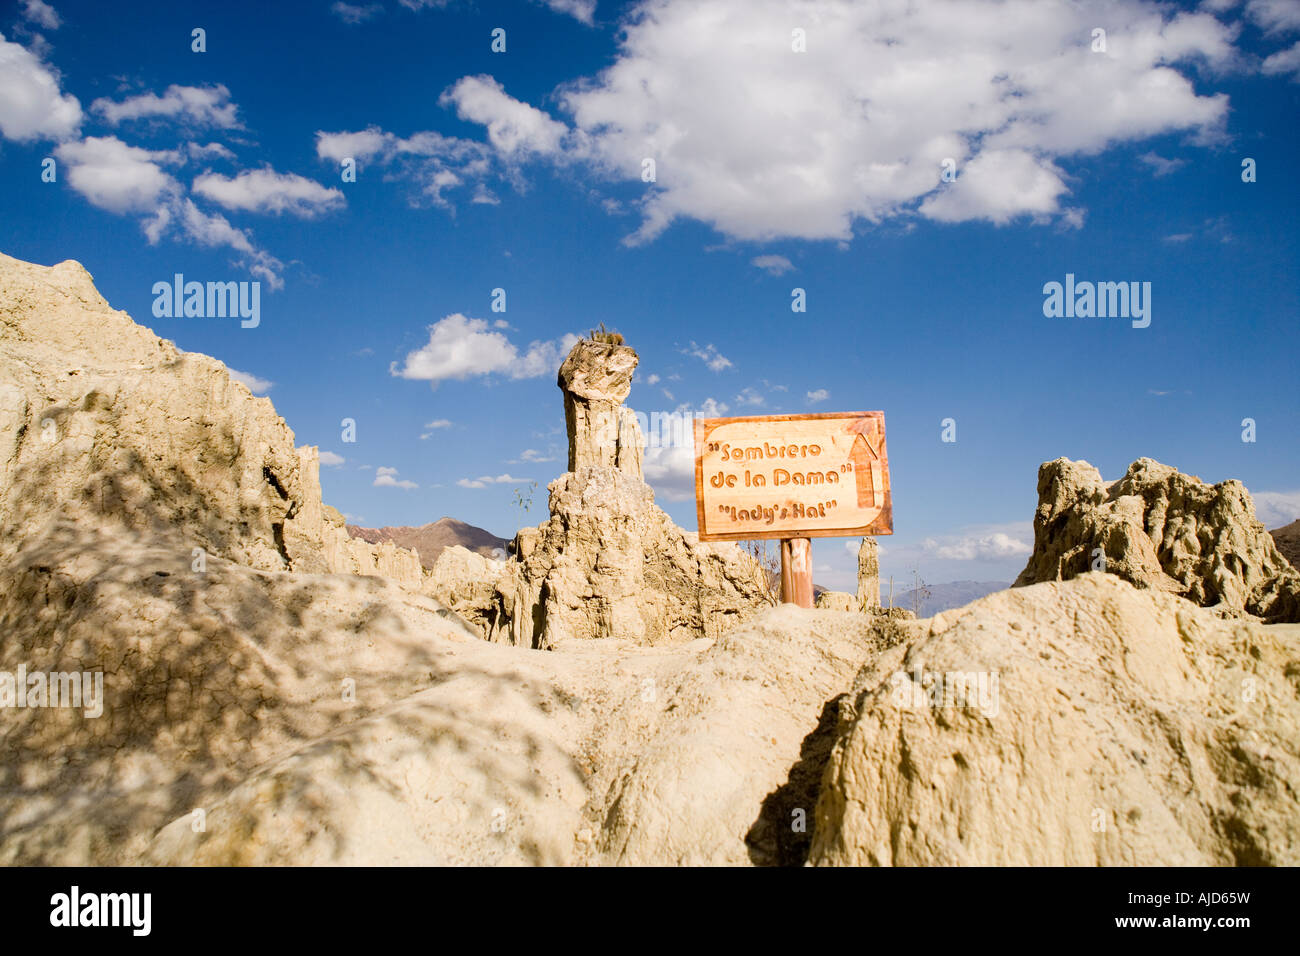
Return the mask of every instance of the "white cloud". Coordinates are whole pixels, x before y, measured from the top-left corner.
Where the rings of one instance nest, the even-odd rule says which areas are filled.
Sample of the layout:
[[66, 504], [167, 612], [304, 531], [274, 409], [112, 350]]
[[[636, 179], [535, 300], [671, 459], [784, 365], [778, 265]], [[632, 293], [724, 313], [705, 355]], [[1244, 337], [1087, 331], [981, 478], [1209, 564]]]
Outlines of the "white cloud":
[[[945, 221], [1058, 218], [1078, 226], [1084, 213], [1065, 204], [1069, 189], [1059, 161], [1172, 132], [1187, 132], [1204, 141], [1220, 138], [1229, 106], [1225, 94], [1198, 94], [1190, 75], [1198, 63], [1221, 69], [1234, 62], [1236, 27], [1212, 16], [1146, 0], [1113, 0], [1104, 6], [1108, 53], [1090, 50], [1098, 9], [1064, 0], [916, 0], [906, 3], [808, 3], [792, 21], [789, 0], [643, 0], [625, 17], [618, 58], [606, 70], [557, 90], [561, 109], [573, 119], [568, 130], [513, 98], [488, 78], [470, 78], [485, 101], [461, 114], [489, 125], [488, 140], [509, 152], [527, 146], [562, 163], [583, 163], [616, 181], [640, 182], [643, 158], [656, 160], [657, 182], [641, 202], [642, 224], [628, 242], [648, 241], [678, 219], [697, 219], [736, 239], [767, 240], [782, 237], [849, 240], [857, 223], [920, 214]], [[792, 24], [807, 29], [807, 53], [791, 51]], [[942, 163], [951, 157], [958, 169], [956, 182], [941, 182]]]
[[720, 402], [710, 396], [695, 410], [688, 404], [680, 404], [674, 410], [677, 415], [687, 415], [696, 417], [713, 418], [725, 416], [731, 407], [724, 402]]
[[[244, 255], [237, 263], [252, 274], [265, 280], [272, 289], [279, 289], [283, 287], [282, 273], [285, 265], [280, 260], [254, 245], [248, 233], [233, 226], [220, 214], [205, 214], [188, 198], [180, 203], [177, 224], [184, 236], [205, 247], [230, 247]], [[161, 224], [160, 231], [165, 229], [172, 220], [170, 211], [165, 207], [160, 210]]]
[[452, 421], [447, 419], [437, 419], [427, 423], [426, 423], [424, 427], [430, 429], [437, 429], [452, 427]]
[[694, 478], [695, 458], [693, 446], [658, 447], [645, 448], [643, 460], [643, 478], [652, 488], [658, 496], [670, 501], [685, 501], [693, 499], [695, 494]]
[[534, 341], [522, 353], [502, 332], [490, 330], [487, 320], [470, 318], [455, 312], [429, 327], [429, 341], [421, 348], [408, 354], [400, 368], [395, 361], [390, 367], [391, 374], [404, 378], [437, 382], [448, 379], [460, 380], [479, 375], [502, 374], [514, 379], [530, 378], [555, 373], [567, 353], [579, 339], [571, 333], [556, 341]]
[[316, 131], [316, 149], [319, 157], [337, 162], [350, 158], [360, 161], [383, 152], [397, 138], [375, 127], [361, 131], [331, 133]]
[[794, 269], [793, 265], [788, 258], [778, 255], [762, 255], [752, 259], [750, 263], [774, 276], [779, 276]]
[[374, 487], [396, 487], [409, 490], [419, 487], [416, 483], [405, 479], [400, 480], [396, 477], [398, 473], [398, 469], [387, 467], [379, 467], [376, 471], [376, 476], [373, 482]]
[[330, 7], [332, 13], [345, 23], [352, 24], [360, 23], [370, 19], [383, 11], [383, 4], [375, 3], [364, 5], [354, 5], [339, 0]]
[[657, 374], [650, 374], [644, 379], [646, 386], [652, 386], [656, 384], [660, 381], [660, 376]]
[[732, 361], [721, 355], [713, 344], [708, 344], [702, 348], [695, 342], [691, 340], [689, 348], [681, 350], [685, 354], [702, 360], [711, 371], [718, 372], [732, 366]]
[[304, 218], [310, 218], [346, 205], [341, 191], [336, 188], [327, 188], [312, 180], [292, 173], [278, 173], [270, 168], [242, 172], [232, 178], [213, 173], [206, 173], [196, 178], [193, 185], [194, 192], [228, 209], [280, 214], [285, 212]]
[[412, 205], [426, 203], [447, 208], [451, 204], [445, 193], [473, 183], [476, 187], [470, 202], [491, 203], [494, 198], [483, 182], [493, 167], [490, 147], [474, 141], [445, 136], [431, 131], [418, 132], [405, 139], [374, 125], [363, 130], [334, 132], [316, 131], [316, 150], [319, 159], [336, 163], [351, 159], [362, 165], [371, 162], [383, 168], [390, 168], [394, 176], [407, 178], [416, 184], [418, 190], [411, 199]]
[[556, 455], [544, 453], [536, 449], [525, 449], [519, 456], [518, 459], [508, 461], [507, 464], [536, 463], [546, 463], [556, 461]]
[[155, 211], [167, 198], [175, 198], [180, 192], [179, 184], [158, 164], [171, 158], [172, 154], [148, 150], [128, 145], [115, 137], [90, 137], [83, 140], [63, 143], [55, 151], [56, 158], [67, 167], [65, 175], [70, 186], [94, 205], [114, 213]]
[[596, 0], [535, 0], [557, 13], [571, 16], [583, 23], [589, 25], [593, 24], [593, 16], [597, 5]]
[[202, 162], [213, 158], [231, 161], [235, 160], [235, 154], [228, 148], [222, 144], [213, 142], [205, 145], [200, 145], [191, 141], [187, 143], [185, 148], [190, 159]]
[[558, 152], [567, 129], [564, 124], [556, 121], [543, 112], [506, 94], [502, 86], [489, 75], [465, 76], [443, 94], [439, 102], [444, 105], [455, 104], [459, 118], [486, 126], [488, 140], [499, 153], [510, 156], [526, 153], [553, 154]]
[[61, 93], [57, 73], [22, 45], [8, 41], [0, 34], [0, 132], [6, 139], [23, 142], [39, 139], [64, 140], [76, 135], [83, 118], [81, 107], [76, 97]]
[[1295, 0], [1249, 0], [1246, 6], [1246, 15], [1263, 29], [1270, 33], [1292, 32], [1300, 29], [1300, 3]]
[[42, 0], [23, 0], [23, 14], [25, 19], [44, 29], [51, 30], [57, 30], [61, 25], [61, 18], [52, 6]]
[[816, 404], [825, 401], [829, 398], [829, 392], [825, 389], [818, 389], [806, 392], [806, 399], [809, 404]]
[[247, 232], [233, 226], [221, 215], [202, 212], [190, 198], [183, 198], [183, 187], [159, 164], [184, 161], [179, 151], [152, 151], [129, 145], [110, 135], [66, 142], [57, 147], [54, 153], [65, 166], [68, 184], [95, 206], [117, 214], [135, 213], [145, 216], [141, 224], [149, 243], [154, 245], [170, 232], [208, 248], [230, 247], [240, 254], [234, 264], [265, 280], [272, 289], [282, 289], [284, 262], [256, 246]]
[[230, 90], [223, 85], [204, 87], [191, 87], [172, 84], [161, 97], [153, 93], [139, 94], [118, 102], [105, 98], [95, 99], [90, 108], [111, 125], [142, 119], [159, 118], [174, 120], [189, 126], [234, 129], [239, 127], [236, 105], [230, 101]]
[[527, 483], [530, 479], [514, 477], [508, 474], [494, 476], [481, 476], [477, 478], [462, 478], [457, 481], [457, 485], [465, 488], [480, 489], [490, 484]]
[[1262, 71], [1267, 75], [1293, 74], [1293, 80], [1300, 82], [1300, 41], [1291, 47], [1268, 56], [1262, 64]]
[[[571, 16], [590, 26], [596, 6], [596, 0], [532, 0], [558, 13]], [[398, 0], [401, 6], [413, 11], [428, 9], [442, 9], [448, 6], [453, 0]]]
[[1166, 176], [1184, 166], [1187, 161], [1181, 158], [1167, 159], [1158, 155], [1153, 150], [1140, 156], [1139, 160], [1152, 168], [1156, 177]]
[[734, 399], [737, 405], [758, 407], [765, 404], [765, 398], [752, 387], [745, 387]]
[[231, 379], [245, 385], [253, 394], [262, 395], [271, 389], [274, 383], [269, 380], [258, 377], [254, 374], [233, 369], [228, 369]]
[[1272, 530], [1300, 519], [1300, 490], [1294, 491], [1272, 492], [1266, 491], [1252, 494], [1257, 518], [1268, 529]]
[[1003, 530], [996, 530], [991, 528], [977, 529], [954, 535], [927, 538], [920, 544], [924, 553], [939, 559], [963, 561], [1008, 559], [1032, 554], [1032, 529], [1028, 523], [1018, 523]]
[[321, 465], [328, 467], [337, 467], [342, 465], [346, 462], [345, 458], [331, 451], [325, 450], [321, 450], [319, 454], [319, 460]]
[[920, 212], [930, 218], [947, 222], [960, 222], [975, 219], [987, 219], [997, 224], [1005, 224], [1022, 215], [1047, 216], [1058, 211], [1060, 197], [1067, 192], [1063, 172], [1053, 163], [1023, 149], [985, 150], [971, 160], [961, 171], [956, 182], [922, 202]]

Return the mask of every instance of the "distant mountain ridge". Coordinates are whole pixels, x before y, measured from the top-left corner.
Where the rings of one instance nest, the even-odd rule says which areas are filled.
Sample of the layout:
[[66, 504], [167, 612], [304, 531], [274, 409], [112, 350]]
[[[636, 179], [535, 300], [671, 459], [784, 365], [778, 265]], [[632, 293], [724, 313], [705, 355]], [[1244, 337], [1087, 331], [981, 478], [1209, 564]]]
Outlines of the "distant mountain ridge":
[[431, 569], [438, 557], [447, 547], [458, 545], [487, 557], [504, 558], [507, 541], [486, 530], [452, 518], [445, 516], [436, 521], [419, 527], [386, 527], [375, 529], [348, 524], [346, 528], [350, 535], [373, 544], [391, 542], [397, 546], [414, 550], [419, 556], [423, 567]]
[[[963, 606], [986, 595], [1010, 587], [1010, 582], [973, 581], [965, 580], [927, 586], [928, 596], [923, 596], [919, 604], [918, 618], [929, 617], [946, 610]], [[913, 611], [915, 588], [894, 595], [893, 606]], [[888, 595], [882, 592], [882, 604], [888, 603]]]

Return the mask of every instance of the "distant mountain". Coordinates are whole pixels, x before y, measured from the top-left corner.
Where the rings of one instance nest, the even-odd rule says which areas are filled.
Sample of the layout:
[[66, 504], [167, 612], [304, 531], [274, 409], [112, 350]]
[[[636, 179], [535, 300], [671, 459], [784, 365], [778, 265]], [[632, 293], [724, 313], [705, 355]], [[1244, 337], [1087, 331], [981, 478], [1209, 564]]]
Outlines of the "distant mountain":
[[[972, 581], [958, 581], [928, 586], [929, 595], [921, 601], [918, 617], [929, 617], [942, 611], [963, 606], [988, 594], [1008, 588], [1011, 584], [1004, 582]], [[894, 606], [912, 610], [914, 591], [910, 589], [901, 593], [895, 593], [893, 602]], [[888, 604], [888, 593], [881, 593], [882, 604]]]
[[374, 544], [390, 541], [398, 546], [415, 550], [425, 568], [431, 568], [444, 549], [455, 544], [488, 557], [504, 558], [507, 541], [481, 528], [444, 516], [437, 521], [418, 527], [386, 527], [375, 529], [346, 525], [349, 535]]
[[1295, 567], [1300, 568], [1300, 518], [1290, 524], [1270, 532], [1278, 548], [1286, 559]]

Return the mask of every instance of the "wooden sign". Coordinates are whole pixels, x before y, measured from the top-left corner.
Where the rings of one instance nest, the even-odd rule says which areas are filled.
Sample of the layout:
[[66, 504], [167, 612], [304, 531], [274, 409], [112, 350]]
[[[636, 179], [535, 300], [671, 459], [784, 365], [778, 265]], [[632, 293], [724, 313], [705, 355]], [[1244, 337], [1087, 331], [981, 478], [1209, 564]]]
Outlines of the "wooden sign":
[[892, 534], [892, 513], [883, 412], [869, 412], [703, 419], [695, 419], [696, 487], [698, 529], [701, 541]]

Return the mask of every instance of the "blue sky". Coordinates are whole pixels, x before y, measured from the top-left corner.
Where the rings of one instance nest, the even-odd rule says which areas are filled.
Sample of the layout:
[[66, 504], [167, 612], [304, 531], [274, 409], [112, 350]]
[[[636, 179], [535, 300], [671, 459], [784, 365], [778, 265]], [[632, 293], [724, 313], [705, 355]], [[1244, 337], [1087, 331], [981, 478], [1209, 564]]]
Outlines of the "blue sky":
[[[766, 0], [338, 3], [141, 5], [136, 17], [98, 3], [19, 0], [0, 19], [1, 252], [37, 262], [81, 261], [111, 303], [185, 349], [216, 355], [270, 397], [299, 438], [342, 460], [322, 470], [325, 500], [366, 525], [419, 524], [449, 514], [507, 536], [523, 522], [513, 491], [537, 480], [529, 524], [545, 517], [545, 484], [564, 469], [562, 403], [553, 375], [567, 338], [605, 322], [642, 355], [629, 404], [644, 412], [751, 414], [883, 409], [887, 417], [896, 535], [882, 541], [886, 576], [1010, 581], [1026, 559], [1039, 462], [1060, 456], [1088, 459], [1109, 479], [1145, 455], [1209, 480], [1242, 479], [1271, 527], [1300, 515], [1297, 439], [1297, 107], [1300, 103], [1300, 0], [1155, 4], [1147, 2], [783, 3]], [[261, 324], [218, 318], [154, 318], [152, 286], [179, 273], [198, 281], [261, 281]], [[1151, 283], [1151, 320], [1045, 317], [1043, 286], [1070, 273], [1080, 280]], [[689, 448], [650, 451], [647, 474], [663, 507], [693, 529]], [[850, 588], [855, 542], [824, 538], [813, 543], [819, 582]], [[805, 289], [807, 312], [791, 312], [792, 289]], [[1242, 442], [1242, 419], [1255, 419], [1257, 441]], [[356, 420], [356, 443], [342, 441], [342, 419]], [[943, 419], [956, 420], [956, 442], [941, 441]], [[356, 160], [356, 182], [342, 181], [343, 159]], [[56, 181], [41, 181], [44, 158], [55, 159]], [[656, 182], [643, 182], [643, 159], [654, 158]], [[492, 311], [493, 289], [505, 289], [505, 312]], [[1255, 160], [1256, 182], [1242, 182], [1245, 158]], [[505, 30], [505, 52], [492, 51], [493, 29]], [[205, 30], [205, 52], [193, 51], [193, 28]]]

